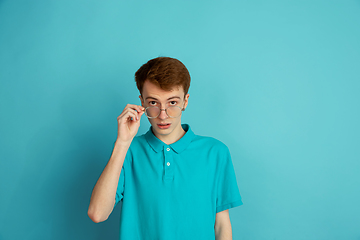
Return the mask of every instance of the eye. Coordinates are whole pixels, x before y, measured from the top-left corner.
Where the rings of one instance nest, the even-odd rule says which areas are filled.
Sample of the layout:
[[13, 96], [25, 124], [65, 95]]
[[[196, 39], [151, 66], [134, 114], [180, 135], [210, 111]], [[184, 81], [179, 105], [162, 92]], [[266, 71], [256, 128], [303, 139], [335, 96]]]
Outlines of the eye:
[[149, 101], [149, 105], [154, 106], [156, 105], [156, 101]]
[[170, 101], [170, 105], [176, 105], [177, 103], [177, 101]]

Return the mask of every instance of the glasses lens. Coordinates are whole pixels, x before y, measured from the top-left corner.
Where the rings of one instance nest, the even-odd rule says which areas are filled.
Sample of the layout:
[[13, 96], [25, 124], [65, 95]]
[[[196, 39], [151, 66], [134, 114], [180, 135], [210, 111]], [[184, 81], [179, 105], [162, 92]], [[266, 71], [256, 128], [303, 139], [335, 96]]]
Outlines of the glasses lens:
[[148, 107], [147, 109], [146, 107], [146, 112], [145, 112], [147, 116], [151, 118], [155, 118], [159, 115], [160, 111], [161, 110], [157, 107]]
[[167, 108], [167, 112], [168, 116], [172, 118], [176, 118], [176, 117], [180, 116], [180, 115], [182, 111], [180, 107], [176, 106], [171, 106]]

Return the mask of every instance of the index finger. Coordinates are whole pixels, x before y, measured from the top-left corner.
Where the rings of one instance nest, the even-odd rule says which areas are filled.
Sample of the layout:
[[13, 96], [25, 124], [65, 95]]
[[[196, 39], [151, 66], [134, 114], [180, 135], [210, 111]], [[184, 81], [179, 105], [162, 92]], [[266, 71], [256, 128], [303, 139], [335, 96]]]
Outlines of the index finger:
[[145, 110], [145, 108], [141, 106], [133, 104], [127, 104], [127, 107], [129, 107], [137, 111], [138, 113], [146, 111]]

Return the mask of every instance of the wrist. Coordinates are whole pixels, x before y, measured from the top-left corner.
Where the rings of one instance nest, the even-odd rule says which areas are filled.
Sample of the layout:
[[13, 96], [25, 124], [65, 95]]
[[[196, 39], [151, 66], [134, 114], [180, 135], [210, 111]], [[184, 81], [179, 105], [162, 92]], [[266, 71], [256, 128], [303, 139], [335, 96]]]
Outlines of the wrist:
[[120, 148], [128, 149], [129, 148], [132, 141], [133, 140], [127, 141], [123, 141], [119, 139], [117, 139], [115, 143], [115, 147]]

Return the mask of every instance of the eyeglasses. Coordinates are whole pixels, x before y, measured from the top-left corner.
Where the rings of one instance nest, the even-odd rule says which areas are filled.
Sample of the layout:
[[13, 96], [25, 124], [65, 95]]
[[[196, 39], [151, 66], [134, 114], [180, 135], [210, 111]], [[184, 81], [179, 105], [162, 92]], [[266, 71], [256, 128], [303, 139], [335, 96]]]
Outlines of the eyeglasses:
[[155, 106], [150, 106], [145, 109], [145, 115], [149, 118], [157, 118], [160, 114], [162, 110], [165, 110], [166, 113], [170, 118], [174, 118], [179, 117], [184, 109], [178, 106], [170, 106], [165, 109], [160, 109], [159, 107]]

